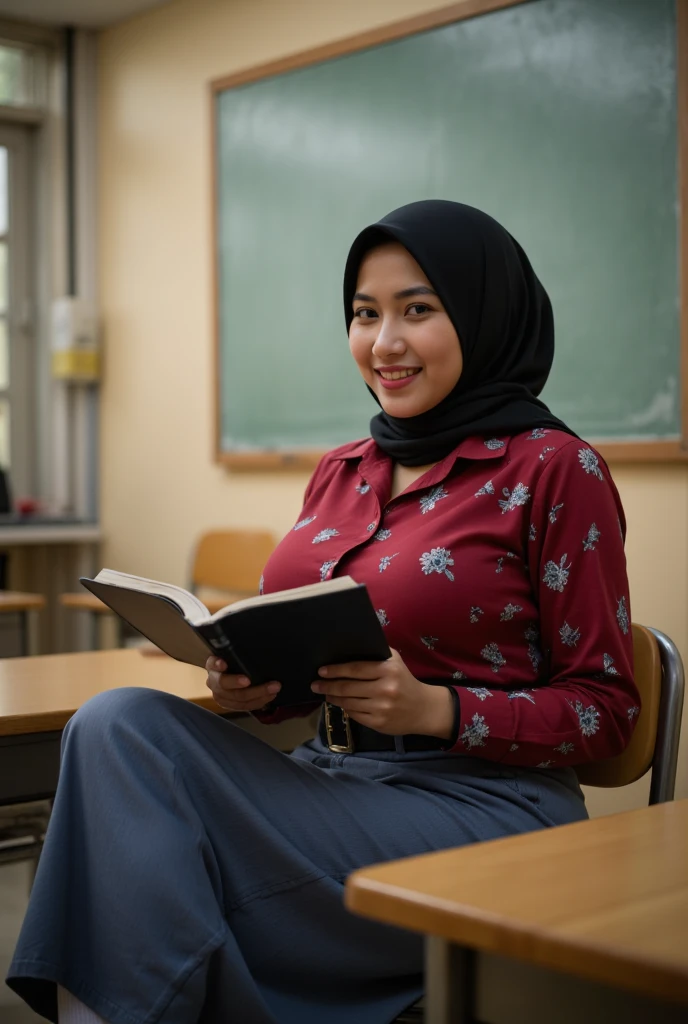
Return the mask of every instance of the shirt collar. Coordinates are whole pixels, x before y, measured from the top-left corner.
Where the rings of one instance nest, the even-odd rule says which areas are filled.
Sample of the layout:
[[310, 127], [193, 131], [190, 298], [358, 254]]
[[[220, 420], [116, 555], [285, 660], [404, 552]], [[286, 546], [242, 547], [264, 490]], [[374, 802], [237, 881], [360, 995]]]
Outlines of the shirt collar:
[[[511, 440], [510, 436], [487, 438], [480, 436], [465, 438], [459, 445], [442, 460], [420, 477], [410, 490], [422, 489], [436, 485], [446, 478], [457, 460], [484, 461], [503, 458], [507, 454]], [[387, 477], [391, 478], [391, 460], [372, 438], [366, 438], [347, 446], [346, 450], [333, 457], [338, 460], [360, 460], [358, 467], [359, 474], [371, 483], [381, 482], [381, 494], [389, 484]]]
[[[478, 461], [503, 457], [507, 453], [511, 439], [509, 436], [503, 437], [486, 438], [479, 436], [467, 438], [460, 442], [458, 446], [437, 464], [435, 468], [446, 465], [448, 469], [457, 458], [461, 458]], [[345, 450], [332, 457], [336, 460], [342, 460], [357, 459], [367, 455], [383, 459], [387, 457], [372, 438], [365, 438], [346, 446]]]

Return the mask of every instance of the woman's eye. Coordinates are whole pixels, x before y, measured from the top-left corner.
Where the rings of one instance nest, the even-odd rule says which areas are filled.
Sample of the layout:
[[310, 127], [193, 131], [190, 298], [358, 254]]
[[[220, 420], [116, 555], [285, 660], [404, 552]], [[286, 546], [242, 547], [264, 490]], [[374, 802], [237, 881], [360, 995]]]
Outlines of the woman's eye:
[[373, 310], [369, 308], [361, 308], [354, 311], [354, 318], [365, 319], [371, 319], [377, 317], [377, 313]]
[[417, 314], [415, 315], [420, 315], [429, 311], [430, 307], [426, 304], [420, 303], [416, 303], [409, 306], [407, 312], [411, 312]]

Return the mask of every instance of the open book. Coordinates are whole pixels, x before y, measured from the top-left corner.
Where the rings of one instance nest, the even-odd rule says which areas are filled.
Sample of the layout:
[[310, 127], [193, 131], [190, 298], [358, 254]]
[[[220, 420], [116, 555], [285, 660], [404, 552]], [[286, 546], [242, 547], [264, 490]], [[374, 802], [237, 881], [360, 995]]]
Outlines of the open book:
[[275, 680], [283, 685], [270, 706], [286, 706], [323, 699], [309, 690], [321, 666], [358, 660], [382, 661], [390, 657], [390, 650], [365, 586], [346, 576], [311, 585], [240, 600], [211, 615], [203, 603], [194, 595], [180, 587], [104, 568], [94, 579], [81, 578], [80, 583], [161, 650], [176, 659], [203, 667], [211, 653], [226, 661], [229, 672], [246, 674], [254, 686]]

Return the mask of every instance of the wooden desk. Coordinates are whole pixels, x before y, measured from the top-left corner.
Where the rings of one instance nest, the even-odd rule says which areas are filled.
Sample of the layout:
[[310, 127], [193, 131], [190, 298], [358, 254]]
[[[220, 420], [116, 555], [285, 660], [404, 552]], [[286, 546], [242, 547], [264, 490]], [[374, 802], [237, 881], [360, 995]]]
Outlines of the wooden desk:
[[75, 588], [80, 575], [92, 575], [97, 569], [97, 554], [102, 535], [100, 526], [96, 523], [63, 517], [38, 516], [21, 518], [14, 515], [0, 515], [0, 556], [10, 553], [6, 585], [9, 589], [44, 594], [48, 606], [36, 626], [36, 640], [42, 652], [55, 652], [75, 649], [84, 649], [90, 646], [90, 634], [87, 622], [72, 622], [59, 606], [59, 593]]
[[346, 904], [354, 912], [426, 934], [426, 1024], [579, 1024], [583, 1022], [664, 1024], [688, 1021], [688, 800], [683, 800], [554, 829], [378, 865], [352, 873], [346, 884]]
[[44, 798], [54, 794], [57, 779], [62, 729], [75, 711], [90, 698], [103, 691], [125, 686], [143, 686], [175, 694], [208, 709], [221, 713], [205, 684], [206, 676], [202, 669], [180, 663], [166, 657], [145, 657], [135, 650], [114, 650], [0, 660], [0, 803]]

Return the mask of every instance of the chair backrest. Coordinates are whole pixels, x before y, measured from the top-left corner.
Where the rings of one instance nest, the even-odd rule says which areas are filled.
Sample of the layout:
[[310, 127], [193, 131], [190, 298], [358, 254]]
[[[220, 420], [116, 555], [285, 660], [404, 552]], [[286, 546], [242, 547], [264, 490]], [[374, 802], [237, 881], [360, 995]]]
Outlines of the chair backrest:
[[575, 766], [581, 784], [600, 787], [620, 787], [635, 781], [652, 768], [650, 804], [673, 799], [675, 781], [684, 687], [683, 665], [678, 650], [670, 639], [660, 632], [634, 623], [632, 627], [635, 669], [635, 681], [641, 697], [641, 710], [630, 743], [620, 755], [606, 760]]
[[247, 595], [257, 593], [262, 569], [275, 547], [275, 539], [269, 531], [248, 530], [225, 530], [211, 531], [201, 536], [196, 547], [192, 572], [192, 585], [194, 589], [201, 587]]

